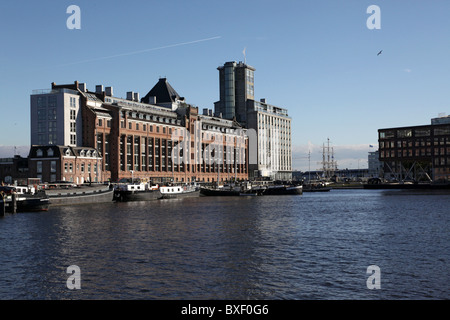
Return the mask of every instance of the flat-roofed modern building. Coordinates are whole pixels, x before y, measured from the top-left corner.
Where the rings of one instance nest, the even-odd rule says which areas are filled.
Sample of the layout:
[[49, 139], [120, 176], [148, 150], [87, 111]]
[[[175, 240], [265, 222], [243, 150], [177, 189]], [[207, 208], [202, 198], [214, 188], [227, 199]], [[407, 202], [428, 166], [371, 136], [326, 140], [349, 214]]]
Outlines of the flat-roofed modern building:
[[[406, 127], [379, 129], [379, 158], [383, 163], [384, 177], [390, 179], [394, 179], [399, 181], [406, 180], [430, 180], [434, 181], [450, 179], [450, 123], [445, 123]], [[432, 123], [439, 123], [437, 120]]]
[[228, 62], [218, 68], [219, 72], [219, 84], [220, 100], [215, 103], [215, 114], [227, 119], [234, 119], [244, 127], [248, 129], [248, 134], [250, 138], [249, 153], [249, 178], [255, 178], [262, 177], [277, 180], [292, 180], [292, 165], [291, 120], [286, 109], [266, 103], [265, 99], [255, 100], [254, 76], [255, 68], [244, 63]]
[[75, 84], [61, 87], [52, 83], [52, 88], [44, 90], [33, 90], [30, 100], [30, 113], [31, 145], [57, 145], [76, 146], [82, 144], [82, 136], [80, 96], [77, 81]]
[[247, 126], [255, 131], [257, 139], [256, 163], [250, 163], [249, 166], [250, 175], [254, 177], [269, 177], [275, 180], [285, 180], [287, 181], [292, 179], [292, 153], [291, 130], [291, 119], [288, 115], [286, 109], [274, 106], [266, 103], [265, 99], [261, 99], [261, 101], [247, 100]]

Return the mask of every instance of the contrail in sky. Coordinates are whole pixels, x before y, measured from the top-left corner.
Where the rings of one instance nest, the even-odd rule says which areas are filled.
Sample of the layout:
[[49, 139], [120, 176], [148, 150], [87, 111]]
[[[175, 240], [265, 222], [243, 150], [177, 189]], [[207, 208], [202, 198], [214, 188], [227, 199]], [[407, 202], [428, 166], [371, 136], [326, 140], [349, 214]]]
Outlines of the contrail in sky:
[[202, 42], [209, 41], [221, 38], [221, 36], [216, 36], [214, 37], [191, 41], [168, 45], [159, 47], [146, 49], [130, 52], [119, 54], [91, 59], [60, 65], [58, 65], [59, 67], [63, 66], [67, 66], [77, 64], [102, 60], [126, 56], [138, 54], [146, 52], [154, 51], [169, 48], [187, 45]]

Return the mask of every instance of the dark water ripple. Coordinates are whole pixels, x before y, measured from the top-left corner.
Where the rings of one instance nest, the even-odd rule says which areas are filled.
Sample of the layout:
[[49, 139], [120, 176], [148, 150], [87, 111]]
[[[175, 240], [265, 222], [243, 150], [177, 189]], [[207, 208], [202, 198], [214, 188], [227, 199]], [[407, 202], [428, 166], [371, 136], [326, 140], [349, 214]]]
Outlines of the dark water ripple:
[[[0, 299], [290, 299], [449, 299], [450, 279], [447, 265], [450, 255], [450, 213], [448, 209], [450, 194], [442, 193], [366, 190], [334, 190], [329, 193], [289, 197], [201, 198], [54, 208], [45, 213], [21, 213], [0, 218]], [[68, 290], [66, 267], [77, 264], [81, 270], [81, 290]], [[366, 270], [372, 264], [381, 268], [381, 290], [368, 290]]]

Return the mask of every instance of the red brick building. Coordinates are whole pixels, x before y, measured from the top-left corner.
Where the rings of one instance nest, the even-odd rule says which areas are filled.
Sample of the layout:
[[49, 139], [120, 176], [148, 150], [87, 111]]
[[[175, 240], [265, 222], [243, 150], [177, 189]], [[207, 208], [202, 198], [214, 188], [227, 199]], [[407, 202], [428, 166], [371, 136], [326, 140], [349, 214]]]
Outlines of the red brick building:
[[72, 182], [76, 184], [107, 181], [110, 175], [102, 169], [102, 157], [96, 149], [87, 147], [48, 146], [31, 146], [30, 153], [28, 158], [29, 174], [30, 177], [40, 178], [42, 183], [50, 183], [60, 181]]
[[[156, 183], [169, 181], [180, 182], [190, 182], [194, 181], [207, 182], [239, 180], [248, 180], [248, 138], [245, 130], [235, 121], [212, 116], [212, 110], [204, 110], [203, 114], [199, 114], [198, 108], [188, 104], [170, 85], [164, 77], [158, 82], [140, 102], [138, 93], [128, 92], [127, 99], [114, 97], [112, 87], [96, 86], [95, 92], [87, 90], [86, 85], [77, 82], [67, 85], [67, 89], [79, 91], [81, 117], [75, 113], [71, 119], [81, 119], [82, 125], [71, 126], [72, 133], [82, 137], [82, 146], [32, 146], [30, 153], [30, 175], [49, 182], [63, 180], [78, 183], [89, 181], [93, 182], [118, 181], [122, 179], [134, 179], [151, 180]], [[64, 89], [65, 85], [56, 86], [53, 82], [52, 88]], [[80, 126], [82, 132], [75, 132]]]

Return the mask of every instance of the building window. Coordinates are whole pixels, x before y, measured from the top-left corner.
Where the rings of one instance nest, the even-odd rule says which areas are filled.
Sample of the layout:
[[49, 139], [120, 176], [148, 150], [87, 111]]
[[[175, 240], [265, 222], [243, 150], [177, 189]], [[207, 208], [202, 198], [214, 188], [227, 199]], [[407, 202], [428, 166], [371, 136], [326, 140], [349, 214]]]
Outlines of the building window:
[[76, 106], [76, 101], [77, 103], [76, 97], [70, 97], [70, 107], [75, 108]]
[[44, 122], [38, 122], [38, 133], [42, 133], [46, 132], [46, 123]]
[[48, 107], [56, 107], [56, 104], [57, 100], [56, 96], [49, 96], [48, 99]]
[[37, 106], [40, 107], [46, 107], [46, 98], [45, 96], [41, 96], [37, 98]]
[[48, 143], [51, 144], [56, 144], [56, 134], [49, 134], [48, 137]]
[[103, 126], [103, 122], [102, 119], [99, 119], [98, 122], [98, 126], [102, 127]]
[[37, 111], [38, 115], [38, 120], [46, 120], [46, 111], [45, 109], [41, 109]]
[[51, 171], [52, 172], [56, 172], [56, 161], [51, 161], [51, 169], [50, 167]]
[[57, 118], [56, 108], [52, 108], [48, 109], [48, 120], [56, 120]]
[[36, 172], [39, 174], [40, 173], [42, 173], [42, 161], [37, 161], [37, 165], [36, 163], [37, 168]]
[[55, 121], [49, 121], [48, 124], [48, 132], [56, 132], [57, 130], [57, 122]]

